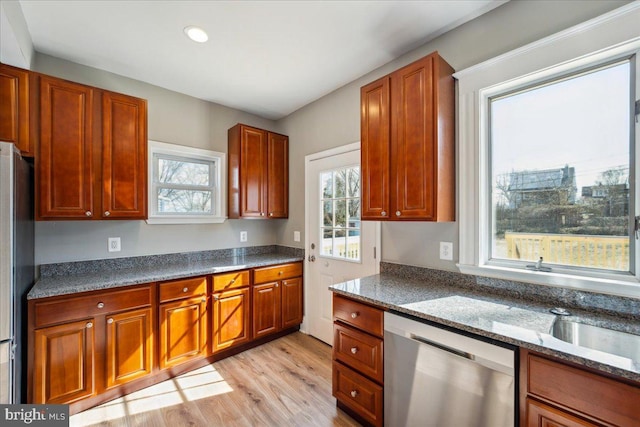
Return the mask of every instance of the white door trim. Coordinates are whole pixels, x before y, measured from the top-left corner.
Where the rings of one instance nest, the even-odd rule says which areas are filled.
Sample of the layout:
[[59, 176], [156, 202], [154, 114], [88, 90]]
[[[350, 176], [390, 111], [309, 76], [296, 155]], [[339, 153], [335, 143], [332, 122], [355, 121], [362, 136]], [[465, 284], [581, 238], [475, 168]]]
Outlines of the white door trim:
[[[305, 202], [305, 221], [304, 230], [305, 228], [304, 247], [305, 254], [304, 263], [304, 299], [305, 313], [308, 313], [309, 301], [309, 292], [308, 288], [309, 284], [308, 271], [308, 250], [310, 242], [310, 231], [309, 211], [310, 199], [308, 190], [308, 170], [310, 162], [321, 159], [337, 155], [359, 150], [361, 145], [359, 141], [311, 154], [305, 156], [305, 192], [304, 196]], [[376, 274], [380, 273], [381, 245], [381, 223], [376, 221], [376, 241], [375, 243], [377, 250], [375, 265]], [[305, 333], [309, 333], [307, 321], [303, 321], [300, 330]]]

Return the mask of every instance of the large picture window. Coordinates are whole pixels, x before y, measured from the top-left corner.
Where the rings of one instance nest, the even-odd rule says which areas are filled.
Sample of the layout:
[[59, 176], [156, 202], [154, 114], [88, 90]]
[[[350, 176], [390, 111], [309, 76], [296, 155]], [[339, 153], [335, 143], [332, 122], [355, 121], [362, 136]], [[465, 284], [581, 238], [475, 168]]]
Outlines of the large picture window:
[[631, 154], [633, 105], [632, 86], [632, 62], [628, 59], [557, 77], [552, 80], [491, 97], [489, 101], [490, 201], [490, 259], [522, 261], [530, 264], [539, 260], [551, 268], [558, 266], [626, 272], [633, 271], [630, 246], [633, 207], [630, 203], [630, 195], [633, 191]]

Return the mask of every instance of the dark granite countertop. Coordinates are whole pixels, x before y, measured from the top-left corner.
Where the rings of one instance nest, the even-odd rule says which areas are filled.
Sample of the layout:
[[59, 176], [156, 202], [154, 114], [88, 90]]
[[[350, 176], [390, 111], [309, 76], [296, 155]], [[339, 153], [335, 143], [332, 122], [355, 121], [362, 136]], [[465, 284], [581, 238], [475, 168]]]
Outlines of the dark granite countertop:
[[28, 294], [27, 299], [35, 299], [82, 292], [108, 289], [138, 284], [146, 283], [232, 271], [278, 264], [301, 261], [302, 257], [294, 255], [281, 253], [260, 254], [208, 259], [190, 259], [182, 256], [175, 259], [169, 259], [163, 264], [155, 264], [130, 263], [124, 268], [112, 265], [104, 266], [93, 271], [88, 271], [84, 268], [64, 274], [60, 274], [42, 277], [35, 284]]
[[[634, 381], [640, 382], [640, 354], [631, 359], [577, 346], [552, 337], [549, 333], [556, 317], [548, 311], [554, 306], [524, 297], [516, 298], [485, 290], [482, 286], [471, 287], [445, 283], [438, 279], [407, 277], [383, 272], [377, 275], [352, 280], [329, 287], [333, 292], [418, 318], [546, 354]], [[637, 319], [572, 308], [570, 318], [585, 323], [640, 335], [640, 323]]]

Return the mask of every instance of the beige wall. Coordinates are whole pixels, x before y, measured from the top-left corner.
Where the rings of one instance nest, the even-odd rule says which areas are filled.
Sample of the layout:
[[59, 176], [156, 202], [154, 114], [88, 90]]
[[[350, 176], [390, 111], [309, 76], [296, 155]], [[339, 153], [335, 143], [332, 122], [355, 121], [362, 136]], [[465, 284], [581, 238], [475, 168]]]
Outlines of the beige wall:
[[[269, 221], [229, 220], [222, 224], [186, 225], [149, 225], [142, 221], [44, 221], [36, 223], [36, 264], [94, 259], [217, 249], [253, 245], [269, 245], [277, 243], [276, 230], [282, 220]], [[36, 54], [33, 70], [65, 79], [147, 99], [148, 103], [148, 137], [153, 140], [225, 152], [227, 151], [227, 129], [239, 122], [278, 131], [277, 123], [253, 115], [100, 70], [41, 54]], [[106, 250], [108, 237], [121, 237], [122, 251], [110, 253]], [[239, 231], [248, 231], [248, 243], [239, 243]]]
[[[350, 83], [328, 95], [306, 106], [280, 121], [283, 132], [290, 136], [290, 175], [304, 177], [304, 160], [307, 155], [360, 140], [359, 87], [436, 50], [458, 71], [607, 12], [629, 2], [623, 1], [572, 1], [512, 1], [453, 30]], [[387, 261], [456, 271], [458, 248], [458, 223], [400, 223], [384, 222], [382, 226], [382, 259]], [[289, 246], [303, 247], [304, 235], [301, 243], [293, 242], [293, 230], [304, 230], [304, 202], [291, 204], [289, 221], [281, 224], [277, 232], [279, 243]], [[454, 242], [454, 261], [439, 261], [439, 241]], [[304, 183], [300, 178], [290, 182], [290, 199], [304, 201]]]

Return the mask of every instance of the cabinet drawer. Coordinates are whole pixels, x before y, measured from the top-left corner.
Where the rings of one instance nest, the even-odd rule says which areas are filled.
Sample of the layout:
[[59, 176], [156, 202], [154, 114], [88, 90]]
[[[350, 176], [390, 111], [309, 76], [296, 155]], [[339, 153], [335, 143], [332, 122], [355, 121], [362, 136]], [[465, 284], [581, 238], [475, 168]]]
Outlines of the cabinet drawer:
[[574, 416], [570, 414], [547, 405], [543, 404], [532, 399], [526, 398], [526, 422], [528, 427], [551, 427], [555, 426], [562, 427], [599, 427], [599, 425], [591, 423], [583, 419]]
[[381, 426], [383, 421], [383, 388], [359, 374], [338, 362], [334, 360], [333, 365], [333, 396], [345, 405], [357, 413], [365, 420], [374, 425]]
[[44, 301], [35, 303], [35, 327], [38, 328], [47, 325], [82, 319], [102, 314], [106, 314], [129, 309], [147, 306], [152, 304], [152, 285], [146, 285], [141, 287], [129, 288], [84, 296], [57, 298], [52, 301]]
[[383, 311], [379, 309], [334, 294], [333, 305], [333, 309], [334, 319], [348, 324], [372, 334], [380, 337], [384, 337], [383, 322]]
[[534, 355], [530, 354], [528, 358], [528, 393], [567, 408], [620, 427], [640, 425], [640, 412], [637, 407], [640, 400], [640, 387], [636, 387], [595, 374]]
[[286, 264], [256, 269], [254, 271], [254, 282], [255, 284], [297, 277], [302, 275], [302, 263], [292, 263], [290, 264]]
[[373, 337], [369, 335], [348, 327], [335, 323], [334, 328], [333, 355], [335, 360], [337, 360], [380, 383], [383, 383], [383, 343], [382, 339]]
[[221, 274], [217, 274], [213, 276], [213, 292], [228, 290], [248, 286], [250, 285], [250, 275], [248, 270], [234, 272]]
[[199, 277], [193, 278], [162, 283], [159, 286], [160, 303], [169, 301], [193, 297], [203, 295], [206, 293], [207, 287], [207, 282], [206, 277]]

